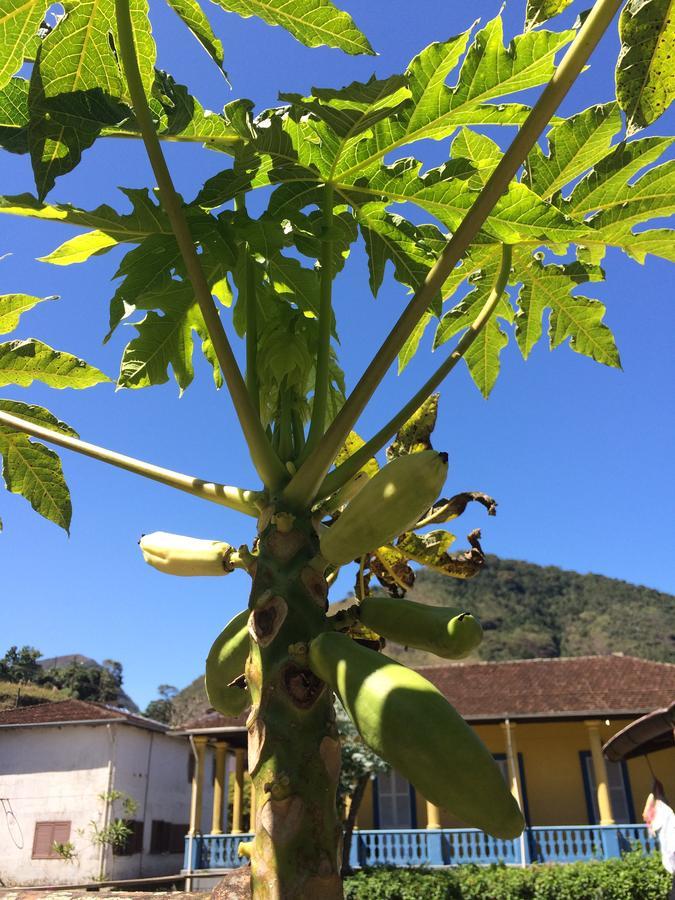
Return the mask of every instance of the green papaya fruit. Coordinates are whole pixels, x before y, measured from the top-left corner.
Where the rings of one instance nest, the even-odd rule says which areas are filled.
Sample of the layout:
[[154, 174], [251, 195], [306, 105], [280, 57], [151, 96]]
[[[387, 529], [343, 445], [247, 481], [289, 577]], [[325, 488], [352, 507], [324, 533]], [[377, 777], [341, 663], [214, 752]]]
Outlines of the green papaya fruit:
[[447, 454], [429, 450], [397, 457], [377, 472], [354, 497], [334, 524], [322, 533], [320, 539], [321, 555], [334, 566], [340, 566], [387, 543], [413, 526], [419, 518], [437, 499], [447, 476]]
[[213, 644], [206, 660], [205, 687], [209, 701], [214, 708], [224, 715], [230, 717], [238, 716], [250, 703], [250, 694], [248, 690], [230, 684], [243, 675], [249, 650], [249, 635], [247, 626], [249, 615], [248, 609], [238, 614], [227, 624]]
[[433, 653], [442, 658], [457, 659], [467, 656], [481, 643], [483, 634], [479, 620], [459, 609], [428, 605], [400, 598], [367, 596], [361, 601], [359, 609], [360, 620], [366, 626], [385, 638], [407, 646]]
[[359, 645], [346, 635], [335, 632], [325, 632], [310, 643], [309, 665], [313, 672], [330, 686], [339, 698], [366, 744], [413, 784], [428, 801], [451, 812], [469, 825], [502, 839], [516, 838], [524, 828], [523, 816], [491, 754], [475, 733], [435, 687], [418, 673], [374, 651]]

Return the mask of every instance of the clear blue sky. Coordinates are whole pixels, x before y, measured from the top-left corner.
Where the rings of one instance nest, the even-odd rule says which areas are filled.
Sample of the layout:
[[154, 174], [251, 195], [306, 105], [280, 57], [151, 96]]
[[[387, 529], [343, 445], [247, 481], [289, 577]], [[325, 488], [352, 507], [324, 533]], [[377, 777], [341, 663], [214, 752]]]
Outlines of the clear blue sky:
[[[445, 384], [434, 446], [449, 453], [451, 466], [446, 491], [484, 490], [499, 499], [499, 514], [492, 520], [475, 511], [454, 523], [458, 536], [482, 526], [485, 549], [498, 555], [607, 575], [675, 592], [673, 519], [675, 438], [672, 267], [652, 258], [642, 267], [616, 252], [606, 258], [607, 281], [592, 288], [608, 307], [607, 321], [616, 334], [624, 371], [608, 370], [564, 348], [551, 353], [542, 344], [525, 364], [513, 343], [502, 355], [503, 372], [488, 402], [481, 397], [462, 366]], [[73, 492], [74, 514], [71, 538], [35, 515], [23, 499], [0, 491], [0, 512], [6, 528], [0, 539], [0, 653], [12, 643], [35, 645], [47, 656], [76, 652], [123, 662], [126, 690], [143, 706], [161, 682], [182, 686], [201, 673], [203, 659], [220, 627], [247, 603], [247, 578], [239, 572], [226, 579], [172, 579], [145, 566], [136, 544], [140, 534], [160, 529], [239, 543], [250, 540], [253, 520], [64, 452], [64, 467]], [[309, 51], [280, 30], [207, 8], [224, 43], [233, 92], [163, 2], [150, 3], [161, 62], [209, 108], [217, 109], [234, 97], [249, 96], [261, 107], [275, 103], [278, 90], [308, 92], [312, 85], [327, 86], [403, 71], [409, 60], [430, 41], [447, 39], [481, 16], [484, 22], [498, 11], [498, 0], [467, 4], [393, 0], [344, 3], [380, 54], [378, 58], [353, 58], [325, 48]], [[84, 438], [181, 471], [244, 486], [257, 487], [226, 393], [216, 394], [204, 362], [196, 355], [198, 380], [179, 401], [176, 385], [115, 393], [112, 385], [81, 392], [5, 389], [1, 395], [42, 403], [75, 427]], [[127, 325], [104, 347], [112, 276], [121, 255], [116, 250], [84, 266], [53, 267], [33, 261], [77, 231], [58, 224], [1, 219], [0, 254], [12, 252], [2, 264], [1, 291], [60, 295], [62, 299], [25, 316], [17, 337], [33, 336], [83, 357], [115, 376], [123, 344], [136, 333]], [[369, 295], [364, 253], [357, 249], [337, 284], [336, 308], [348, 385], [352, 385], [377, 345], [378, 333], [395, 319], [406, 297], [389, 273], [377, 302]], [[49, 198], [90, 206], [106, 201], [123, 208], [117, 185], [138, 187], [154, 183], [139, 145], [99, 140], [75, 174], [62, 179]], [[565, 115], [612, 98], [617, 39], [614, 27], [563, 107]], [[393, 371], [359, 430], [368, 436], [420, 383], [433, 364], [427, 345], [400, 379]], [[186, 146], [171, 146], [167, 152], [179, 189], [192, 197], [203, 180], [227, 165], [227, 158]], [[33, 190], [27, 158], [2, 154], [0, 193]], [[419, 151], [427, 163], [439, 163], [447, 154], [447, 143], [425, 144]], [[525, 3], [510, 2], [505, 14], [512, 33], [518, 28]], [[351, 572], [339, 582], [333, 598], [344, 596], [352, 581]], [[649, 130], [656, 135], [672, 131], [672, 116]]]

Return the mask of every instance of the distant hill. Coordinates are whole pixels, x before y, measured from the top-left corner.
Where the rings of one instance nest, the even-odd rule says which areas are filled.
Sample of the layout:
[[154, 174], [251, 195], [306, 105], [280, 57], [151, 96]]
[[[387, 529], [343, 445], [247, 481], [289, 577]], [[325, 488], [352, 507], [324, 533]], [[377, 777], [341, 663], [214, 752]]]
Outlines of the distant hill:
[[[66, 668], [74, 664], [87, 668], [103, 669], [105, 667], [92, 658], [76, 653], [50, 657], [41, 657], [38, 661], [39, 665], [45, 670], [53, 668], [61, 669]], [[120, 688], [116, 699], [107, 701], [109, 705], [121, 708], [126, 709], [133, 713], [140, 713], [139, 708], [130, 696], [121, 688]]]
[[[457, 606], [478, 616], [483, 625], [485, 636], [479, 651], [469, 659], [495, 660], [622, 653], [653, 660], [671, 662], [675, 659], [675, 596], [600, 575], [582, 575], [552, 566], [544, 567], [529, 563], [488, 556], [486, 569], [477, 577], [468, 581], [452, 579], [427, 570], [419, 572], [416, 585], [408, 598], [434, 605]], [[201, 677], [179, 692], [174, 700], [175, 722], [182, 722], [200, 715], [209, 708]], [[442, 665], [446, 662], [430, 654], [389, 643], [385, 652], [409, 665]]]
[[45, 687], [32, 684], [19, 684], [0, 680], [0, 711], [20, 707], [35, 705], [46, 702], [63, 700], [68, 698], [67, 693], [50, 687]]

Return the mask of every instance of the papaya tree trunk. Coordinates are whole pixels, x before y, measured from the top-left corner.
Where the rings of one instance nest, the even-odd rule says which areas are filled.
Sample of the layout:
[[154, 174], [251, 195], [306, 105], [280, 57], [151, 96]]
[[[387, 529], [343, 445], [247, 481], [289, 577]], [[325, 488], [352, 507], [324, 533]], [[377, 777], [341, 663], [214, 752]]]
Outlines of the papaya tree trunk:
[[255, 837], [250, 847], [252, 896], [256, 900], [339, 900], [343, 897], [339, 866], [341, 834], [336, 805], [336, 792], [340, 766], [340, 745], [336, 728], [332, 691], [307, 668], [307, 643], [326, 629], [327, 585], [322, 572], [312, 566], [319, 544], [310, 520], [266, 508], [260, 520], [259, 553], [253, 575], [249, 624], [251, 649], [245, 670], [253, 701], [247, 722], [249, 770], [255, 787], [255, 809], [251, 810]]

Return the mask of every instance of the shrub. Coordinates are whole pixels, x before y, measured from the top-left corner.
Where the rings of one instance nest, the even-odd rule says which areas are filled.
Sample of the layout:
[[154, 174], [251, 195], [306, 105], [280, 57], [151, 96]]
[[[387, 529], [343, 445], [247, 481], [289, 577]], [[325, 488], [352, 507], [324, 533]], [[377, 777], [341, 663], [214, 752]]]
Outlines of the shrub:
[[383, 867], [361, 871], [346, 881], [345, 890], [346, 900], [667, 900], [672, 878], [663, 868], [658, 855], [645, 856], [641, 851], [633, 851], [618, 859], [557, 865], [534, 865], [523, 869], [500, 866], [481, 867], [469, 865], [454, 869], [399, 869]]

